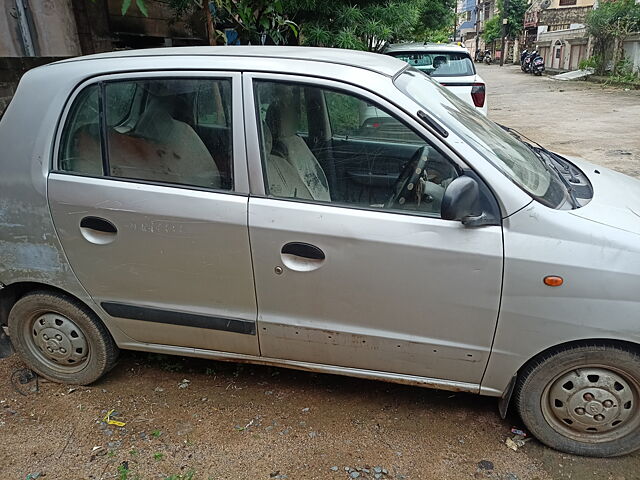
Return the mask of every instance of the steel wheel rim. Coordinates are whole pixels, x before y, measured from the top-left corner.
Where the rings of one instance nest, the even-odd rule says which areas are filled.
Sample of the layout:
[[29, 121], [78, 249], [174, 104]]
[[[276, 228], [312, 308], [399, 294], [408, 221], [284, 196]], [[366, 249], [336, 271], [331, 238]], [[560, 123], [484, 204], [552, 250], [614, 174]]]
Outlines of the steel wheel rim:
[[23, 333], [26, 345], [30, 352], [34, 356], [48, 368], [58, 373], [65, 374], [77, 373], [85, 367], [90, 358], [91, 350], [85, 334], [74, 322], [64, 315], [54, 311], [36, 312], [25, 325]]
[[590, 365], [567, 370], [557, 376], [546, 386], [541, 399], [542, 412], [546, 421], [556, 432], [577, 441], [597, 444], [616, 440], [623, 437], [640, 426], [640, 412], [638, 405], [640, 398], [640, 383], [624, 371], [610, 366], [600, 365]]

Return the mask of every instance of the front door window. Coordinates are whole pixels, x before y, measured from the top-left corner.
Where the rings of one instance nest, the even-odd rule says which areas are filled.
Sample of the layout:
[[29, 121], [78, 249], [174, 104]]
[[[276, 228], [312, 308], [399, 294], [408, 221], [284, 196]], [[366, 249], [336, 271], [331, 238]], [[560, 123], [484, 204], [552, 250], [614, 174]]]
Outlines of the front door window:
[[360, 208], [409, 213], [439, 217], [442, 198], [446, 188], [459, 174], [458, 169], [436, 149], [395, 116], [379, 106], [352, 94], [306, 85], [258, 80], [255, 90], [260, 132], [266, 191], [269, 196], [337, 204]]

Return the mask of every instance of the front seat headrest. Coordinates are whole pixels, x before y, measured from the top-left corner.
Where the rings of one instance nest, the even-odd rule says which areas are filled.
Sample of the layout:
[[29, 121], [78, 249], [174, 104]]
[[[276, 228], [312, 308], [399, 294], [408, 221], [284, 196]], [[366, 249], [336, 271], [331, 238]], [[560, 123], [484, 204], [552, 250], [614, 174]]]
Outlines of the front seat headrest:
[[297, 134], [299, 123], [298, 113], [291, 103], [275, 102], [269, 106], [266, 116], [266, 121], [268, 126], [271, 130], [272, 135], [275, 139], [279, 139], [295, 135]]

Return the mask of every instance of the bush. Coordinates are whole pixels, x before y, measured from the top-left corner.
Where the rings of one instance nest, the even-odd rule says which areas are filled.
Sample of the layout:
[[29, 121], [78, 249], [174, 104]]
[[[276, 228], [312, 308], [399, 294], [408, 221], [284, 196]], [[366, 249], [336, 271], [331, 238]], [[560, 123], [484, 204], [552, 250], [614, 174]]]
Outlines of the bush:
[[595, 55], [585, 59], [581, 60], [578, 65], [578, 68], [582, 70], [589, 69], [593, 69], [597, 71], [601, 69], [603, 63], [602, 56]]

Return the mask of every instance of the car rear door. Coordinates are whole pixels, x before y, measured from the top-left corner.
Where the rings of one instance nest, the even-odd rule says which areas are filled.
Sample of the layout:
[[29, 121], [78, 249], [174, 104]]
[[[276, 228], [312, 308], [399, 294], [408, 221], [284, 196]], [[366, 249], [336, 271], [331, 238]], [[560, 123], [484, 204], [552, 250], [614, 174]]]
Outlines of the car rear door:
[[[256, 331], [256, 304], [247, 225], [248, 194], [240, 74], [219, 72], [159, 72], [99, 77], [78, 88], [69, 103], [58, 139], [57, 157], [48, 181], [48, 196], [54, 223], [72, 269], [88, 292], [103, 310], [103, 315], [135, 341], [142, 342], [259, 355]], [[202, 92], [218, 95], [216, 105], [199, 108]]]

